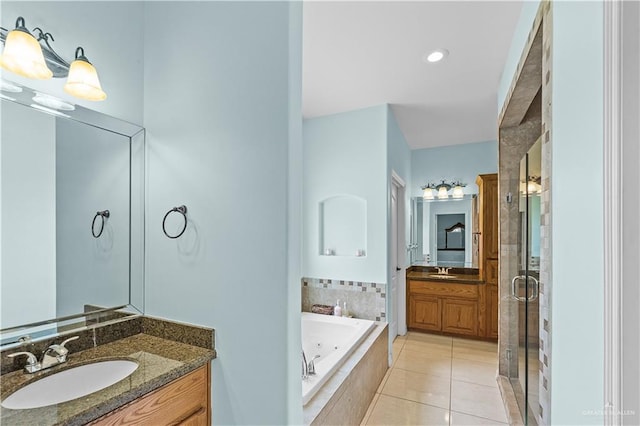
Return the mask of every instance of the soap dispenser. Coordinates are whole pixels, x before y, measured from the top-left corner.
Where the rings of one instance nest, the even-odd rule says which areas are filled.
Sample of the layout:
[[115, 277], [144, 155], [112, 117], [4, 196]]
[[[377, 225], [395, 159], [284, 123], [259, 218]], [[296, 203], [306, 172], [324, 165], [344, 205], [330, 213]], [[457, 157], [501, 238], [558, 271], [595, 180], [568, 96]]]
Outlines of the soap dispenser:
[[334, 308], [334, 316], [342, 316], [342, 309], [339, 302], [340, 302], [339, 299], [338, 299]]

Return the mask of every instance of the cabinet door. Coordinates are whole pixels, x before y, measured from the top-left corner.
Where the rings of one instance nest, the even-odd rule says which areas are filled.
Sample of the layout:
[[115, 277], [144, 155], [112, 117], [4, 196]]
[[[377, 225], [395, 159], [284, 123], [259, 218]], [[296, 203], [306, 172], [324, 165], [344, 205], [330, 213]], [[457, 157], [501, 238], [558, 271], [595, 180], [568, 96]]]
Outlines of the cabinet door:
[[498, 285], [486, 285], [487, 309], [486, 308], [487, 315], [487, 337], [490, 337], [496, 339], [498, 338]]
[[477, 335], [478, 331], [478, 310], [476, 301], [449, 299], [442, 299], [442, 329], [444, 332], [468, 335]]
[[100, 426], [131, 425], [141, 426], [176, 425], [185, 420], [187, 425], [205, 426], [207, 422], [209, 409], [209, 366], [206, 365], [132, 402], [125, 406], [98, 419], [90, 424]]
[[410, 295], [409, 312], [409, 327], [434, 331], [441, 331], [441, 301], [439, 298], [419, 295]]

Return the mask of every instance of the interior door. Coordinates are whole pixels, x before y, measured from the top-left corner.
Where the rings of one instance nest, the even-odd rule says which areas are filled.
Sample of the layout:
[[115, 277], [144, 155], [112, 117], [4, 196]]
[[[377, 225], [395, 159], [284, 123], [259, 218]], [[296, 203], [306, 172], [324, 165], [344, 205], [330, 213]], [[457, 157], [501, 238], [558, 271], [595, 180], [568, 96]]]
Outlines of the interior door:
[[511, 380], [525, 425], [537, 425], [536, 416], [539, 404], [539, 301], [540, 228], [541, 182], [541, 140], [539, 139], [522, 159], [520, 165], [520, 188], [519, 192], [520, 230], [518, 241], [519, 274], [512, 278], [511, 294], [518, 302], [518, 375]]

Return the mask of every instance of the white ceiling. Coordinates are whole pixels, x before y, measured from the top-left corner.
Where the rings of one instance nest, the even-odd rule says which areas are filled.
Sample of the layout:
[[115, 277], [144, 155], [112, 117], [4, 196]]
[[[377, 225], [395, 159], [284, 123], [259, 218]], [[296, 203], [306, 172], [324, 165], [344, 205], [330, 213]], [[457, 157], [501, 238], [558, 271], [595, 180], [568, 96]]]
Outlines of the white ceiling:
[[[497, 138], [497, 88], [522, 4], [521, 1], [438, 1], [403, 2], [399, 1], [370, 2], [354, 1], [307, 1], [304, 5], [303, 38], [303, 115], [308, 118], [343, 112], [385, 103], [390, 103], [410, 147], [416, 149], [492, 140]], [[440, 47], [449, 50], [449, 56], [439, 63], [431, 64], [423, 61], [423, 55]]]

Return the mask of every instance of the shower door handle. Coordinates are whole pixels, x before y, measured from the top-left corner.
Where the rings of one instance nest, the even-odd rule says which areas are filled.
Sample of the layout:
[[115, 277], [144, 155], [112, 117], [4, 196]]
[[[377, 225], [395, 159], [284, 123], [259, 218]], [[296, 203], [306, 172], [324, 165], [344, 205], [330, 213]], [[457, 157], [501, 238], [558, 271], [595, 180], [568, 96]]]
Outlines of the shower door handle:
[[515, 299], [521, 302], [522, 302], [528, 299], [527, 298], [518, 296], [517, 287], [517, 282], [522, 279], [526, 279], [526, 277], [521, 275], [518, 275], [513, 278], [511, 282], [511, 296]]
[[[534, 301], [538, 298], [539, 294], [539, 282], [536, 278], [532, 276], [518, 275], [513, 278], [511, 284], [511, 294], [513, 298], [521, 302], [528, 301]], [[518, 291], [517, 284], [519, 280], [523, 280], [527, 283], [525, 292], [526, 296], [518, 296]], [[529, 280], [532, 280], [532, 291], [529, 290]]]
[[528, 294], [527, 300], [531, 302], [531, 301], [535, 301], [538, 298], [539, 294], [539, 280], [532, 276], [530, 276], [527, 278], [533, 280], [533, 287], [532, 285], [533, 290], [529, 296]]

